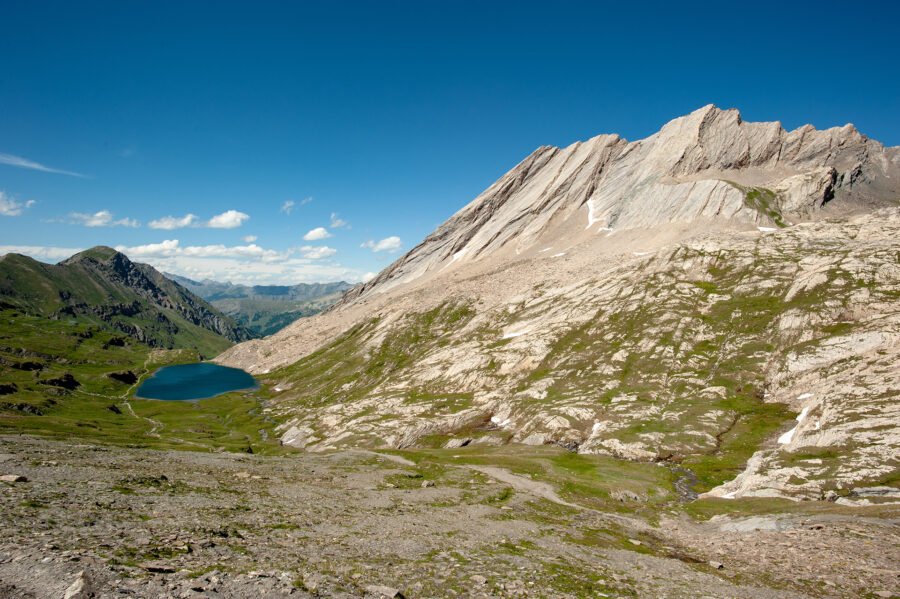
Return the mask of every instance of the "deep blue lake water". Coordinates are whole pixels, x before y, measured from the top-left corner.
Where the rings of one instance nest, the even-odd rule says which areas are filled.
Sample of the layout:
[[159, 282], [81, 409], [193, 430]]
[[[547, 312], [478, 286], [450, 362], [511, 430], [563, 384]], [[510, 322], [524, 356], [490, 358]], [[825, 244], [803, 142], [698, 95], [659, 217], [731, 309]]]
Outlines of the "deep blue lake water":
[[166, 400], [194, 400], [212, 397], [231, 391], [257, 388], [257, 382], [250, 374], [242, 370], [204, 362], [163, 367], [143, 382], [135, 395], [140, 398]]

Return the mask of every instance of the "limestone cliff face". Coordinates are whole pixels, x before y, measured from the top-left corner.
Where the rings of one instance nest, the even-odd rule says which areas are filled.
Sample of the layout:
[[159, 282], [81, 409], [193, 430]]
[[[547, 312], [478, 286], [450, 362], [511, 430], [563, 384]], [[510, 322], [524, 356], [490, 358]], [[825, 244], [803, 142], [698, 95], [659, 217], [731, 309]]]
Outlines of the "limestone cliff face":
[[[860, 134], [852, 125], [820, 131], [808, 125], [789, 132], [778, 123], [745, 123], [737, 110], [722, 110], [710, 105], [666, 124], [656, 135], [631, 143], [616, 135], [603, 135], [562, 148], [542, 146], [373, 280], [349, 293], [344, 303], [374, 292], [381, 292], [455, 264], [482, 259], [506, 248], [521, 252], [534, 245], [561, 235], [572, 237], [585, 229], [594, 234], [712, 218], [765, 225], [798, 219], [816, 218], [828, 203], [835, 202], [840, 213], [894, 203], [900, 192], [900, 153]], [[748, 193], [757, 187], [772, 192], [766, 205], [746, 201]]]
[[606, 135], [565, 148], [540, 148], [367, 285], [356, 287], [337, 308], [291, 326], [273, 336], [236, 345], [217, 359], [261, 375], [273, 391], [269, 408], [283, 419], [282, 442], [309, 450], [361, 445], [399, 447], [424, 444], [556, 444], [574, 451], [676, 465], [697, 475], [697, 490], [721, 496], [780, 495], [814, 500], [833, 490], [895, 481], [900, 438], [896, 392], [900, 370], [900, 267], [900, 153], [861, 136], [851, 125], [819, 132], [807, 126], [787, 133], [777, 124], [742, 123], [737, 112], [707, 107], [670, 123], [654, 136], [634, 143]]

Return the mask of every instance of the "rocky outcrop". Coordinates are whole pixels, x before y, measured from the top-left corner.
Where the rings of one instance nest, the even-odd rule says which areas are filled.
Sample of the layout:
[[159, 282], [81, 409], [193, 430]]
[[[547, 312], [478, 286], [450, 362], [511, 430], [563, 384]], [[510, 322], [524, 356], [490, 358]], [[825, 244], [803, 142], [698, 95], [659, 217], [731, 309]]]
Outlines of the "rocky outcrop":
[[[235, 342], [244, 341], [252, 338], [253, 334], [177, 283], [168, 279], [149, 265], [132, 262], [127, 256], [110, 248], [94, 248], [63, 261], [59, 265], [84, 269], [117, 286], [126, 288], [151, 304], [176, 313], [182, 318], [193, 324], [213, 332]], [[138, 304], [132, 307], [137, 312], [143, 307]], [[91, 308], [95, 311], [102, 310], [103, 306]], [[117, 309], [116, 315], [123, 314], [122, 309]]]

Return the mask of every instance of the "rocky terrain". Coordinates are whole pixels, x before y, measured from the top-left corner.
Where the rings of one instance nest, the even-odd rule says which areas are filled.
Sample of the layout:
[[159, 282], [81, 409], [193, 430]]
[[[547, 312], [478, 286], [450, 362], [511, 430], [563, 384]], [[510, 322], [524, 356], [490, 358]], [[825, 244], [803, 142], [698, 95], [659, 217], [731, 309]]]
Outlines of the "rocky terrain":
[[736, 504], [718, 499], [701, 500], [690, 513], [666, 487], [665, 468], [647, 466], [623, 472], [609, 459], [571, 454], [561, 449], [487, 450], [462, 454], [447, 450], [390, 455], [351, 451], [269, 457], [223, 453], [163, 452], [16, 437], [0, 437], [0, 507], [4, 528], [0, 543], [0, 596], [12, 598], [53, 597], [478, 597], [719, 597], [723, 598], [896, 597], [900, 540], [897, 522], [878, 507], [846, 507], [825, 503], [818, 511], [800, 512], [785, 504], [743, 500], [736, 513], [729, 510]]
[[898, 261], [900, 154], [860, 135], [852, 126], [818, 132], [807, 126], [787, 133], [777, 124], [742, 123], [738, 112], [707, 107], [666, 125], [657, 135], [632, 143], [607, 135], [564, 149], [539, 149], [372, 282], [354, 289], [331, 311], [295, 324], [269, 339], [237, 345], [217, 359], [261, 375], [273, 393], [268, 405], [283, 423], [279, 429], [283, 443], [311, 451], [362, 446], [395, 448], [480, 445], [556, 445], [578, 452], [667, 465], [686, 472], [694, 491], [724, 497], [773, 496], [863, 504], [898, 502], [898, 374], [900, 370], [900, 265]]

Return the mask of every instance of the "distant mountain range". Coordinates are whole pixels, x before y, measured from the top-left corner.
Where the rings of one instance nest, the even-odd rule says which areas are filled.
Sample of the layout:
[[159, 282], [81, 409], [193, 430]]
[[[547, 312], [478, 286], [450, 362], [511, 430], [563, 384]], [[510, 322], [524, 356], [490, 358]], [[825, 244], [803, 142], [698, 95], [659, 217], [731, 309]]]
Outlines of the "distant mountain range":
[[56, 265], [45, 264], [23, 255], [11, 254], [0, 256], [0, 308], [19, 310], [27, 315], [59, 320], [70, 319], [118, 332], [152, 347], [194, 349], [203, 357], [212, 357], [236, 342], [251, 339], [254, 334], [184, 287], [171, 281], [149, 265], [132, 262], [127, 256], [109, 247], [98, 246], [77, 254]]
[[215, 307], [258, 336], [265, 336], [273, 334], [302, 317], [312, 316], [326, 309], [340, 299], [343, 294], [354, 286], [347, 282], [299, 284], [290, 286], [248, 286], [210, 280], [197, 281], [178, 275], [163, 273], [169, 278], [209, 302]]

